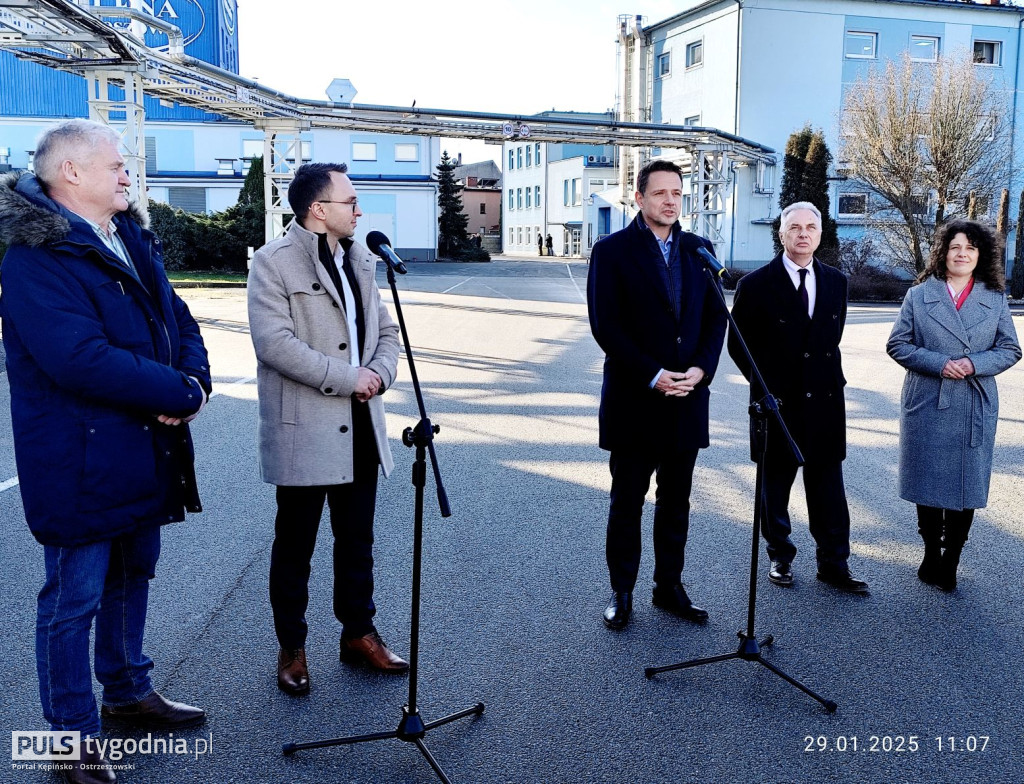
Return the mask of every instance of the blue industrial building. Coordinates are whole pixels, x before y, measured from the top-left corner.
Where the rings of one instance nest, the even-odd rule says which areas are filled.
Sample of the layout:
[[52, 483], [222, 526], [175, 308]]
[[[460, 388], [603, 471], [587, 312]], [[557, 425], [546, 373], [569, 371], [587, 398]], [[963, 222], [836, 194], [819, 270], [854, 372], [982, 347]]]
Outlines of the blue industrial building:
[[[409, 259], [434, 260], [436, 252], [437, 218], [435, 168], [441, 156], [437, 137], [353, 132], [315, 127], [301, 133], [301, 159], [348, 162], [364, 214], [356, 237], [360, 239], [371, 230], [385, 231], [399, 252]], [[235, 203], [251, 159], [264, 153], [264, 132], [252, 126], [195, 108], [144, 96], [146, 180], [149, 197], [195, 213], [223, 210]], [[0, 168], [31, 169], [35, 141], [42, 129], [56, 119], [89, 116], [88, 92], [92, 83], [82, 77], [19, 58], [0, 49]], [[181, 29], [186, 54], [232, 74], [239, 74], [236, 0], [159, 0], [146, 12]], [[134, 31], [153, 49], [168, 45], [167, 34], [120, 16], [103, 18], [113, 26]], [[102, 17], [100, 8], [128, 5], [120, 0], [93, 0], [89, 10]], [[123, 100], [123, 89], [110, 86], [109, 100]], [[115, 126], [124, 116], [112, 113], [111, 121]], [[324, 75], [324, 86], [332, 79]]]
[[[732, 0], [691, 0], [680, 13], [650, 25], [639, 19], [620, 39], [620, 112], [638, 121], [714, 127], [774, 148], [780, 163], [789, 135], [807, 124], [822, 129], [837, 163], [831, 198], [833, 216], [839, 221], [841, 234], [856, 235], [865, 228], [868, 194], [842, 177], [840, 123], [844, 91], [856, 80], [909, 52], [914, 60], [925, 64], [939, 55], [967, 51], [1007, 98], [1011, 113], [1005, 124], [1013, 141], [1009, 173], [993, 194], [985, 194], [992, 222], [1002, 187], [1010, 189], [1012, 215], [1016, 215], [1023, 179], [1024, 146], [1020, 142], [1024, 105], [1018, 98], [1022, 78], [1020, 53], [1024, 8], [992, 3], [963, 3], [946, 0], [759, 0], [755, 3]], [[739, 168], [722, 175], [732, 177], [732, 192], [722, 208], [720, 253], [739, 269], [757, 267], [773, 256], [770, 222], [778, 213], [777, 181], [781, 166], [773, 172], [760, 167]]]

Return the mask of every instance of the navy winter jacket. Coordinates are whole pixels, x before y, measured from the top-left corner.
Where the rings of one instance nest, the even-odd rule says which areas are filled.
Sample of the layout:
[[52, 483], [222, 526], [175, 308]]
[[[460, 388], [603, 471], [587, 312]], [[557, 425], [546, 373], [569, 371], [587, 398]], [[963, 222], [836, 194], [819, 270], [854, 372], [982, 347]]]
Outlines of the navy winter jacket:
[[26, 519], [36, 539], [47, 545], [74, 546], [107, 540], [153, 525], [183, 520], [185, 510], [200, 511], [193, 467], [192, 441], [187, 425], [169, 426], [157, 423], [157, 415], [184, 417], [196, 412], [210, 384], [208, 360], [199, 329], [183, 301], [173, 291], [164, 273], [159, 239], [141, 225], [140, 215], [124, 212], [113, 219], [139, 274], [137, 279], [99, 239], [90, 225], [47, 197], [34, 175], [23, 173], [0, 178], [0, 240], [10, 246], [0, 268], [0, 312], [11, 393], [11, 412], [17, 465]]

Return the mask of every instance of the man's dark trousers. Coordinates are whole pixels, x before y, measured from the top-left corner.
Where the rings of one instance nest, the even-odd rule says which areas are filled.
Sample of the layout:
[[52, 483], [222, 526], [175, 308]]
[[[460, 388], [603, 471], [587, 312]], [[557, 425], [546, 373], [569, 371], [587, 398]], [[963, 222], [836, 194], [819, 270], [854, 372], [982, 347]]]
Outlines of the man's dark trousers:
[[688, 534], [689, 502], [693, 471], [699, 449], [693, 449], [669, 456], [661, 456], [629, 450], [612, 450], [610, 457], [612, 480], [606, 544], [606, 555], [612, 590], [618, 592], [633, 592], [637, 578], [642, 550], [641, 519], [645, 497], [650, 485], [652, 474], [656, 474], [656, 497], [653, 534], [655, 559], [654, 580], [656, 585], [667, 587], [679, 583], [684, 564], [684, 553]]
[[[819, 566], [828, 569], [845, 569], [849, 555], [850, 519], [843, 480], [842, 460], [808, 461], [802, 470], [808, 511], [809, 530], [816, 543], [816, 555]], [[771, 560], [792, 563], [796, 554], [796, 549], [790, 537], [792, 529], [788, 509], [791, 489], [797, 473], [797, 463], [782, 456], [774, 460], [770, 457], [765, 461], [764, 476], [767, 510], [762, 527], [762, 534], [767, 544], [767, 553]]]
[[343, 626], [343, 636], [348, 639], [359, 638], [373, 631], [373, 526], [379, 462], [368, 406], [353, 399], [354, 482], [348, 484], [325, 486], [277, 486], [278, 509], [270, 568], [270, 596], [276, 631], [281, 647], [290, 650], [304, 647], [307, 633], [306, 614], [310, 568], [325, 499], [329, 505], [334, 544], [334, 613]]

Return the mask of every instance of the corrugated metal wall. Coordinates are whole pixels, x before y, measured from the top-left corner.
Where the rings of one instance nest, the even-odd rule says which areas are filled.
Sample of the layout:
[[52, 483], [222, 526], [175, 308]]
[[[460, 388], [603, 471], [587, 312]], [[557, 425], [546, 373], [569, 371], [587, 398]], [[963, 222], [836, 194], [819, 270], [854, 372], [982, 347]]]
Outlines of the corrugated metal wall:
[[[84, 117], [88, 115], [86, 81], [76, 75], [60, 72], [35, 63], [20, 60], [7, 51], [0, 51], [0, 117]], [[238, 69], [238, 43], [235, 0], [160, 0], [155, 7], [158, 15], [180, 26], [185, 36], [187, 54], [236, 73]], [[145, 102], [146, 118], [153, 120], [206, 121], [219, 119], [214, 115], [183, 107], [164, 107], [157, 100], [146, 97]], [[166, 44], [166, 37], [147, 32], [146, 41], [151, 47]], [[123, 90], [111, 87], [110, 100], [123, 99]], [[102, 5], [114, 5], [117, 0], [102, 0]]]

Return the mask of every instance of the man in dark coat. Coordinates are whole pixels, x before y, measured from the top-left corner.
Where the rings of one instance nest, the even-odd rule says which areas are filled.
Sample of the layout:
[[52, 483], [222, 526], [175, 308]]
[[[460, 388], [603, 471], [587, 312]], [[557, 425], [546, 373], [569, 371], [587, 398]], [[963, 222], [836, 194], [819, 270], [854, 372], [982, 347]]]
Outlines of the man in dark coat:
[[64, 776], [71, 782], [110, 782], [116, 779], [92, 741], [101, 729], [93, 694], [89, 652], [90, 631], [95, 618], [95, 674], [103, 689], [102, 718], [158, 729], [175, 729], [203, 722], [204, 710], [168, 701], [153, 689], [149, 673], [154, 664], [142, 651], [149, 588], [160, 550], [160, 525], [183, 520], [185, 511], [200, 511], [188, 424], [203, 406], [211, 389], [207, 354], [196, 322], [171, 288], [162, 265], [160, 243], [128, 205], [125, 189], [129, 184], [115, 131], [98, 123], [72, 119], [45, 130], [37, 145], [34, 174], [10, 174], [0, 184], [0, 240], [10, 245], [0, 271], [0, 304], [10, 391], [15, 453], [26, 519], [34, 536], [44, 546], [45, 583], [38, 597], [36, 649], [42, 708], [53, 730], [81, 733], [81, 758]]
[[606, 554], [613, 594], [603, 618], [609, 628], [622, 629], [629, 620], [641, 553], [641, 514], [652, 475], [656, 473], [657, 491], [654, 517], [654, 604], [687, 620], [706, 621], [707, 612], [693, 605], [681, 583], [688, 528], [690, 487], [698, 450], [709, 445], [709, 385], [717, 367], [726, 329], [725, 316], [695, 250], [700, 247], [714, 251], [709, 241], [682, 230], [678, 221], [682, 200], [682, 173], [674, 163], [656, 159], [639, 171], [635, 199], [641, 211], [630, 225], [594, 244], [588, 279], [588, 303], [592, 334], [606, 354], [599, 420], [601, 448], [609, 451], [612, 480]]
[[[847, 281], [845, 275], [813, 258], [821, 238], [821, 214], [813, 204], [801, 201], [783, 209], [780, 236], [785, 251], [765, 266], [741, 278], [736, 291], [732, 314], [772, 394], [779, 400], [781, 415], [804, 457], [803, 477], [808, 507], [809, 529], [817, 545], [818, 579], [848, 592], [866, 593], [867, 584], [852, 577], [848, 568], [850, 520], [841, 466], [846, 455], [845, 384], [839, 347], [847, 314]], [[780, 586], [791, 586], [794, 580], [791, 566], [797, 551], [790, 537], [789, 497], [798, 466], [777, 424], [769, 418], [767, 451], [763, 476], [767, 504], [762, 529], [771, 563], [768, 580]], [[752, 372], [734, 332], [730, 332], [728, 351], [749, 382]], [[751, 385], [750, 402], [759, 401], [766, 392]], [[752, 458], [757, 460], [757, 446], [752, 422]]]

